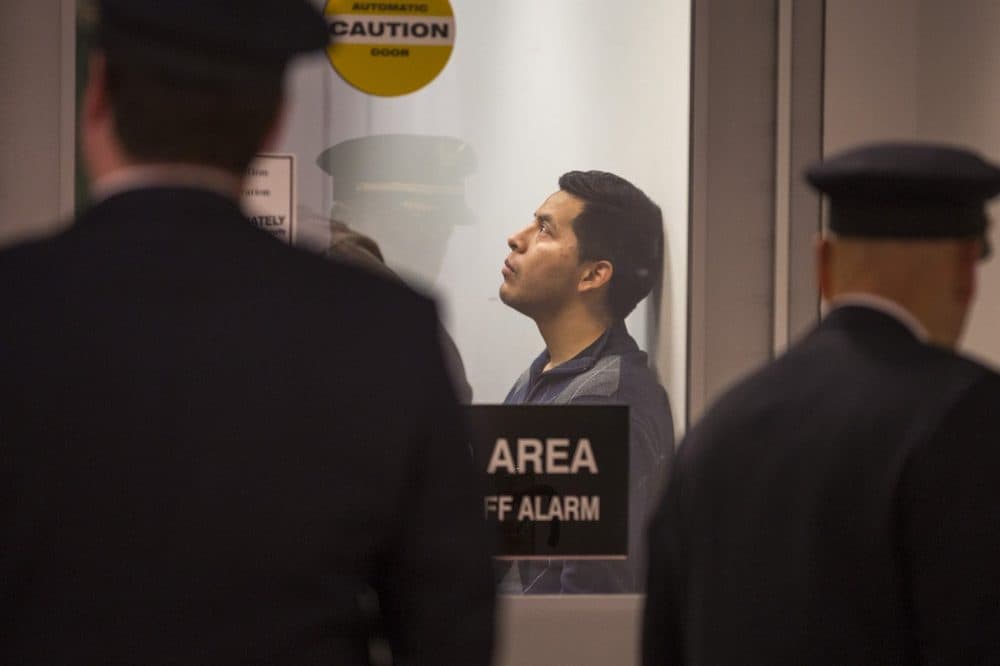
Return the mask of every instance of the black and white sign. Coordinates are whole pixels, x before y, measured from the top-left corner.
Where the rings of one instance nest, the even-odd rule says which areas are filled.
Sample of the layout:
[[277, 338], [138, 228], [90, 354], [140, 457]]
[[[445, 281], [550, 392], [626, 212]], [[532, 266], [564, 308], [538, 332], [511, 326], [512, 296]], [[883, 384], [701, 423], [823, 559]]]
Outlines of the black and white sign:
[[484, 519], [496, 526], [500, 558], [623, 558], [627, 555], [628, 519], [629, 422], [627, 406], [527, 405], [512, 406], [474, 405], [467, 408], [475, 462], [486, 481], [483, 511]]
[[294, 239], [295, 225], [294, 217], [296, 208], [295, 187], [295, 165], [294, 154], [258, 154], [247, 169], [243, 183], [242, 202], [244, 211], [254, 225], [266, 231], [284, 242], [292, 243]]

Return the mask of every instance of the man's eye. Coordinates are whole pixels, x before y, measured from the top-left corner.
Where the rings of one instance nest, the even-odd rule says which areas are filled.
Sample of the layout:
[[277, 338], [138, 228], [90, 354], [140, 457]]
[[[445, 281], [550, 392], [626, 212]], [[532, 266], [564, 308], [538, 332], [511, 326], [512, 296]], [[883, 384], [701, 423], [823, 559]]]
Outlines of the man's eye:
[[543, 221], [539, 221], [538, 226], [540, 231], [545, 233], [549, 233], [550, 231], [549, 227], [547, 223]]

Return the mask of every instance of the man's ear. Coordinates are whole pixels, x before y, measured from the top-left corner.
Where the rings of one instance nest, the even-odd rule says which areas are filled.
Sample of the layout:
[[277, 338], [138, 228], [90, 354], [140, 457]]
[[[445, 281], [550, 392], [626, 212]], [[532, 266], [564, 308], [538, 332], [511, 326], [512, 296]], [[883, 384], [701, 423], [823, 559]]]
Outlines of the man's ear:
[[578, 284], [578, 291], [583, 292], [589, 291], [601, 288], [609, 282], [613, 275], [614, 270], [611, 262], [607, 260], [600, 260], [591, 262], [584, 262], [583, 267], [584, 271]]
[[982, 255], [982, 240], [976, 238], [975, 240], [961, 241], [958, 245], [957, 249], [955, 289], [955, 296], [963, 304], [970, 304], [976, 292], [976, 273], [979, 260]]
[[108, 89], [109, 81], [107, 60], [102, 52], [96, 51], [89, 56], [87, 77], [79, 111], [79, 131], [78, 145], [88, 181], [92, 182], [124, 161], [125, 157], [117, 137], [116, 122], [112, 99]]
[[820, 294], [824, 300], [828, 301], [833, 297], [832, 264], [832, 255], [833, 251], [832, 242], [827, 238], [818, 235], [814, 242], [815, 264], [817, 285], [819, 286]]
[[107, 62], [103, 53], [94, 52], [89, 56], [88, 64], [87, 79], [83, 94], [81, 114], [81, 122], [84, 126], [92, 129], [100, 127], [111, 120], [111, 108], [107, 88]]

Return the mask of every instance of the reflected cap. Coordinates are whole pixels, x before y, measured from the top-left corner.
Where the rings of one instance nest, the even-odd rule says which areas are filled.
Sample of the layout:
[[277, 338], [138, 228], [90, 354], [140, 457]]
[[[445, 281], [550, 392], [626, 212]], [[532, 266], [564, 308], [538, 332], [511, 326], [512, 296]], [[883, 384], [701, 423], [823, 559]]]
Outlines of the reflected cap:
[[477, 159], [472, 146], [456, 137], [401, 134], [368, 135], [343, 141], [323, 151], [315, 162], [325, 172], [333, 177], [334, 199], [337, 204], [374, 214], [389, 214], [411, 218], [422, 218], [448, 225], [470, 224], [475, 217], [465, 201], [465, 179], [475, 171]]
[[820, 192], [829, 196], [830, 204], [830, 231], [846, 236], [881, 238], [917, 239], [985, 237], [988, 220], [985, 210], [985, 202], [1000, 192], [1000, 169], [975, 153], [951, 146], [921, 143], [879, 143], [865, 145], [836, 154], [806, 169], [806, 179]]
[[329, 41], [326, 21], [318, 10], [303, 0], [97, 0], [97, 43], [111, 61], [129, 61], [158, 69], [164, 73], [196, 80], [218, 81], [247, 79], [264, 74], [280, 74], [288, 61], [297, 54], [322, 49]]

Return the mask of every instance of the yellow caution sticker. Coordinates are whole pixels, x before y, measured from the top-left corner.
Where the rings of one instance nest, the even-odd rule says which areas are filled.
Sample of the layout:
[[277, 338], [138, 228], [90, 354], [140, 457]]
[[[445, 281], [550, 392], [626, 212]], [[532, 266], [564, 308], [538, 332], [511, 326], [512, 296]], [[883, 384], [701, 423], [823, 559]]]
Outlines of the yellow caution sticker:
[[424, 2], [358, 2], [347, 0], [327, 0], [324, 12], [328, 26], [330, 38], [327, 53], [332, 66], [346, 82], [365, 93], [380, 96], [398, 96], [416, 91], [428, 84], [443, 70], [451, 55], [455, 37], [455, 20], [449, 0], [428, 0]]

